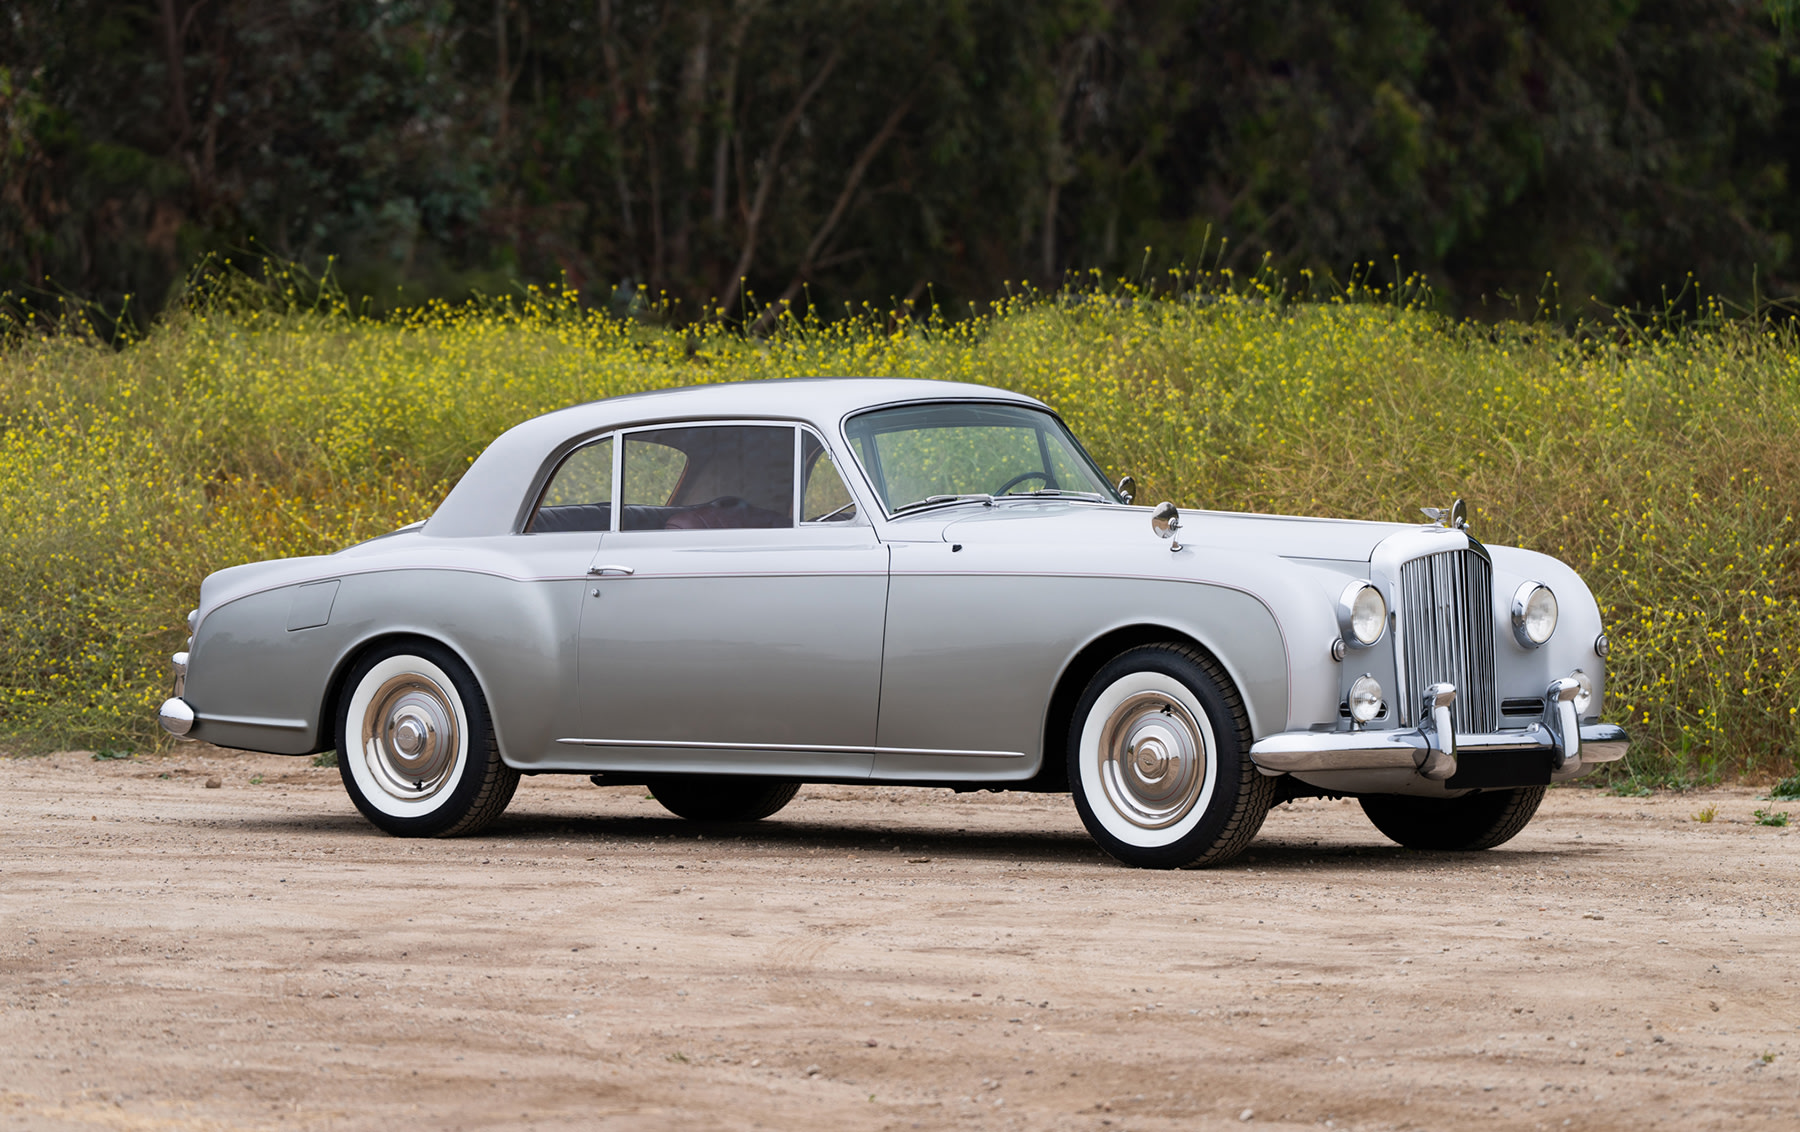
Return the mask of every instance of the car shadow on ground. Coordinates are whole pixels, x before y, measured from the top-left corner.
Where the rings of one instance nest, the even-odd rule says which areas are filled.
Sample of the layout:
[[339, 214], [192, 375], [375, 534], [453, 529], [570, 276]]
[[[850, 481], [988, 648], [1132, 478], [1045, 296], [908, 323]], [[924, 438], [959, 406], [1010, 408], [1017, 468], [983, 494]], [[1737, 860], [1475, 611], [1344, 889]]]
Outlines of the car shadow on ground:
[[[895, 822], [872, 825], [774, 819], [756, 822], [694, 822], [668, 815], [622, 816], [576, 816], [523, 810], [507, 813], [483, 833], [442, 843], [485, 853], [502, 840], [520, 849], [566, 850], [570, 843], [604, 852], [609, 844], [625, 843], [636, 849], [665, 846], [788, 856], [817, 852], [866, 855], [866, 859], [914, 863], [919, 859], [985, 861], [1001, 865], [1021, 863], [1118, 866], [1085, 832], [1065, 830], [991, 832], [964, 828], [925, 827]], [[1243, 854], [1212, 871], [1315, 874], [1322, 869], [1403, 871], [1567, 868], [1604, 854], [1604, 846], [1531, 848], [1509, 845], [1483, 851], [1457, 852], [1411, 850], [1399, 845], [1275, 839], [1255, 841]], [[353, 813], [344, 815], [260, 816], [240, 823], [246, 828], [275, 833], [336, 833], [400, 843]]]
[[669, 844], [716, 845], [786, 854], [819, 851], [882, 855], [981, 858], [1091, 863], [1110, 860], [1084, 832], [1064, 830], [998, 832], [963, 828], [924, 827], [898, 822], [871, 824], [772, 819], [754, 822], [699, 822], [663, 815], [572, 817], [525, 812], [509, 813], [481, 836], [552, 842], [585, 837], [597, 843], [622, 839], [642, 845]]
[[1370, 844], [1315, 842], [1296, 844], [1291, 841], [1258, 841], [1226, 867], [1244, 867], [1267, 871], [1312, 871], [1322, 866], [1345, 865], [1365, 869], [1373, 863], [1400, 870], [1428, 870], [1444, 868], [1499, 869], [1558, 867], [1602, 855], [1606, 851], [1603, 846], [1535, 848], [1508, 843], [1491, 849], [1475, 851], [1416, 850], [1390, 843]]

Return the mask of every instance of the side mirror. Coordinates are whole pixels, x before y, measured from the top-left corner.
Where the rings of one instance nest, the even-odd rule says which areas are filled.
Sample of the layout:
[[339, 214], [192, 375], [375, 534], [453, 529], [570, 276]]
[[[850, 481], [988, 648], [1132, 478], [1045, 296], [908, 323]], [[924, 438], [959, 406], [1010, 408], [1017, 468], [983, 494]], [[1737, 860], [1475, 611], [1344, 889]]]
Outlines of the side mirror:
[[1151, 515], [1151, 524], [1154, 532], [1160, 538], [1171, 540], [1171, 551], [1179, 551], [1182, 545], [1174, 539], [1175, 533], [1180, 529], [1181, 523], [1178, 510], [1172, 502], [1164, 501], [1154, 508]]
[[1117, 492], [1126, 504], [1132, 503], [1137, 489], [1137, 485], [1134, 477], [1128, 474], [1121, 478], [1116, 487]]

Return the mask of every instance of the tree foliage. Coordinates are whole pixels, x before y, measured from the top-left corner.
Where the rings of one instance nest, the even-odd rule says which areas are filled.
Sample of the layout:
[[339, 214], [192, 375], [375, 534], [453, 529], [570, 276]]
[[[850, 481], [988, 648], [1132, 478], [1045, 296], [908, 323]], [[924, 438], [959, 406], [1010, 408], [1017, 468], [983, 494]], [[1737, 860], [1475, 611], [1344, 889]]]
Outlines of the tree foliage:
[[1710, 0], [1516, 0], [1479, 6], [1447, 0], [680, 0], [17, 0], [0, 20], [0, 291], [54, 290], [154, 310], [202, 255], [254, 252], [334, 266], [346, 287], [389, 303], [563, 276], [597, 303], [669, 296], [689, 315], [781, 299], [983, 299], [1016, 282], [1054, 283], [1072, 268], [1136, 271], [1152, 247], [1156, 260], [1343, 274], [1392, 256], [1465, 306], [1508, 293], [1535, 294], [1553, 271], [1568, 299], [1655, 303], [1693, 274], [1724, 292], [1782, 289], [1800, 204], [1788, 181], [1795, 143], [1778, 128], [1798, 102], [1789, 4]]

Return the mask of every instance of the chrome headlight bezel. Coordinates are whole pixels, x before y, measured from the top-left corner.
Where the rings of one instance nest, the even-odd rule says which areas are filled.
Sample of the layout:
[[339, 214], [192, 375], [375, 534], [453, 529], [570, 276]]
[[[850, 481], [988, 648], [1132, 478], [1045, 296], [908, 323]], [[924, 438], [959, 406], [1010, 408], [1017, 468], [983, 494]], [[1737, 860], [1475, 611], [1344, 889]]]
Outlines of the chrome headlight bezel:
[[1514, 637], [1522, 647], [1533, 649], [1540, 647], [1551, 639], [1557, 626], [1559, 609], [1554, 592], [1545, 584], [1535, 581], [1528, 581], [1519, 586], [1512, 599], [1511, 616]]
[[[1349, 584], [1342, 592], [1337, 604], [1337, 614], [1341, 634], [1346, 644], [1353, 648], [1362, 649], [1371, 647], [1379, 642], [1385, 634], [1388, 618], [1388, 608], [1384, 597], [1378, 587], [1368, 581], [1357, 581]], [[1363, 635], [1372, 628], [1373, 636]]]

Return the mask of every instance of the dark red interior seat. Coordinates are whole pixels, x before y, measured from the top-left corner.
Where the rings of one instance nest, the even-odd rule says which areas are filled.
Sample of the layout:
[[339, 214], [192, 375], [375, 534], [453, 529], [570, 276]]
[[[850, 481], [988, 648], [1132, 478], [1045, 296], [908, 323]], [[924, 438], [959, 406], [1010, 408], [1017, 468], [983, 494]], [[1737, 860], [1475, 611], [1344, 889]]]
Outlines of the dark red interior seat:
[[783, 513], [754, 506], [740, 497], [723, 496], [678, 512], [665, 521], [664, 529], [766, 529], [791, 526], [791, 517]]

